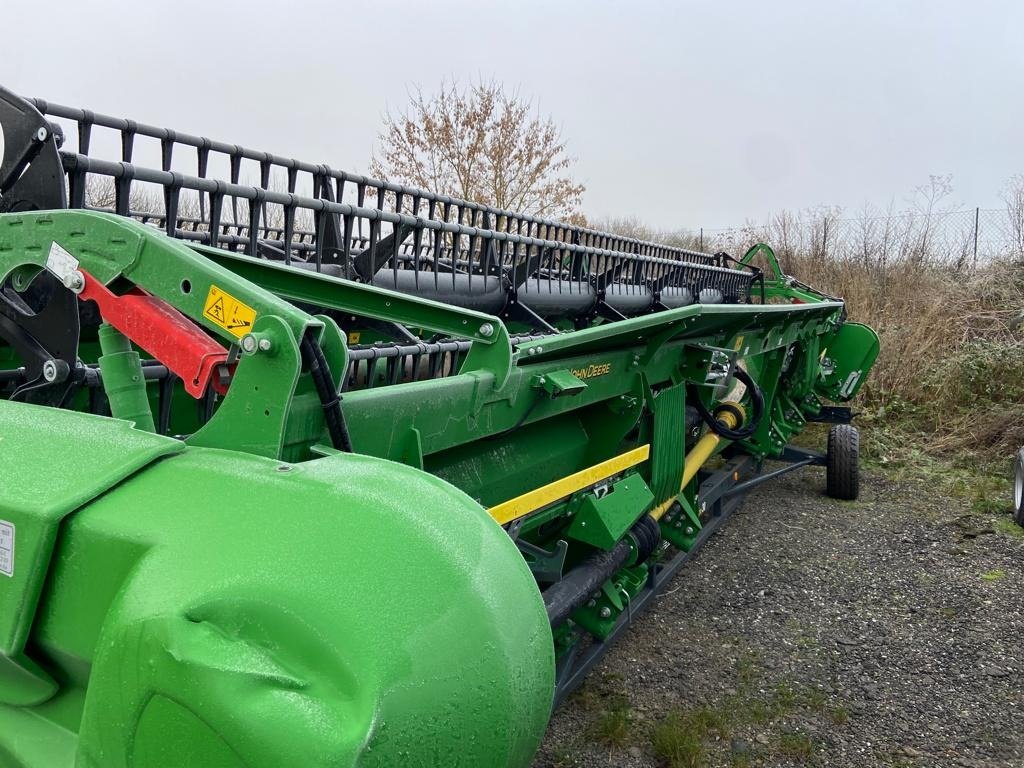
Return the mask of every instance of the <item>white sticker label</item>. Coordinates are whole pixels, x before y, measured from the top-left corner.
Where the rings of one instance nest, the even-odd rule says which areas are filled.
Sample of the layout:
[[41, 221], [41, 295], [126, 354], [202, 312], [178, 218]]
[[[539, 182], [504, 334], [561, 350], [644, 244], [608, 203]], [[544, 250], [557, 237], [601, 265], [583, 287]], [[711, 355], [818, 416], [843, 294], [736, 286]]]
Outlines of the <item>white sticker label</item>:
[[854, 389], [861, 376], [862, 371], [853, 371], [848, 377], [840, 391], [840, 396], [844, 398], [848, 398]]
[[14, 524], [6, 521], [0, 520], [0, 573], [12, 578], [14, 570], [15, 530]]
[[66, 285], [71, 285], [72, 275], [78, 270], [79, 264], [77, 259], [55, 241], [53, 241], [49, 251], [46, 264], [46, 268], [56, 276]]

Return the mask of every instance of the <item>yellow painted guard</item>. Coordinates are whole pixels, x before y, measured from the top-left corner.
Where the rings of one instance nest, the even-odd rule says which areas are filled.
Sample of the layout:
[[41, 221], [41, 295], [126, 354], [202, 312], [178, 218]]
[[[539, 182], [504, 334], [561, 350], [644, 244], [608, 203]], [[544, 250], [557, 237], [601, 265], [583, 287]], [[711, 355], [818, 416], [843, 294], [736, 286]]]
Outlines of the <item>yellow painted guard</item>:
[[650, 445], [647, 444], [565, 477], [497, 505], [488, 509], [488, 513], [500, 524], [505, 524], [570, 495], [647, 460], [650, 454]]

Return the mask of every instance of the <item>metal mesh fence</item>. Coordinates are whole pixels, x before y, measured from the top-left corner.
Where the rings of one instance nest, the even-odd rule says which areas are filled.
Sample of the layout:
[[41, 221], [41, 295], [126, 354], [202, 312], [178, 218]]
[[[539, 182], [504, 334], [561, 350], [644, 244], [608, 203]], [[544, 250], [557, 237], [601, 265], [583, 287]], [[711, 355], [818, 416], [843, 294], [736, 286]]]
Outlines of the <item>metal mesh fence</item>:
[[965, 266], [1006, 258], [1024, 258], [1024, 210], [976, 209], [923, 213], [909, 212], [886, 216], [847, 218], [829, 212], [807, 215], [780, 214], [763, 223], [731, 228], [703, 229], [690, 235], [701, 250], [723, 250], [734, 253], [741, 252], [756, 242], [766, 242], [781, 254], [800, 254], [846, 259], [897, 262], [905, 260]]

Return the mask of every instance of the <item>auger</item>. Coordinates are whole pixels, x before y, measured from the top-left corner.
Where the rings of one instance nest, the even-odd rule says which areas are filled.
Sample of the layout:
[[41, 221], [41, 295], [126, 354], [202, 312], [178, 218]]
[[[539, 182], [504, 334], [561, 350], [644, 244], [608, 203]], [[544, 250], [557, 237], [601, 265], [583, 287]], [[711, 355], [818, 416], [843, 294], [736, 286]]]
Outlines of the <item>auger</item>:
[[[0, 92], [0, 457], [0, 766], [527, 766], [546, 727], [547, 717], [754, 487], [788, 470], [824, 465], [828, 492], [843, 499], [858, 494], [858, 438], [846, 403], [858, 393], [879, 351], [874, 331], [847, 320], [844, 303], [784, 275], [770, 247], [758, 244], [738, 260], [543, 220], [158, 127]], [[792, 439], [812, 421], [831, 423], [827, 453], [796, 447]]]

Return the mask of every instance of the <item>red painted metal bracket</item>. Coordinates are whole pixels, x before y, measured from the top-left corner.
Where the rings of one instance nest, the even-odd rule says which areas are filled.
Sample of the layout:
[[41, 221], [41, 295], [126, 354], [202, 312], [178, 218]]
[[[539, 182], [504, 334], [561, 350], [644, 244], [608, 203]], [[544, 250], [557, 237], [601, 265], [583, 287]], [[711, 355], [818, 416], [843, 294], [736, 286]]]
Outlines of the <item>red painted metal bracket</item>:
[[137, 287], [122, 295], [116, 295], [101, 282], [82, 269], [84, 287], [79, 294], [79, 300], [91, 300], [97, 303], [102, 318], [138, 346], [157, 359], [181, 379], [185, 390], [195, 398], [201, 397], [212, 382], [217, 391], [223, 393], [227, 388], [218, 374], [226, 372], [227, 351], [178, 310], [163, 300], [149, 294]]

